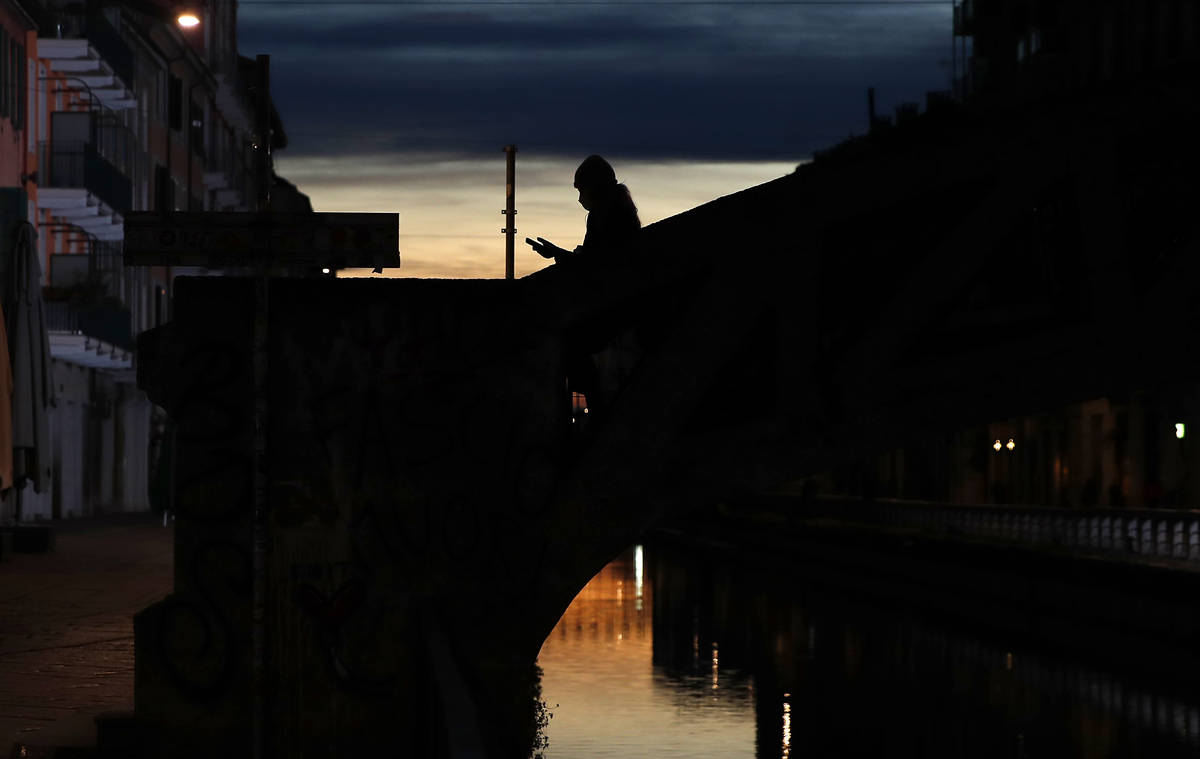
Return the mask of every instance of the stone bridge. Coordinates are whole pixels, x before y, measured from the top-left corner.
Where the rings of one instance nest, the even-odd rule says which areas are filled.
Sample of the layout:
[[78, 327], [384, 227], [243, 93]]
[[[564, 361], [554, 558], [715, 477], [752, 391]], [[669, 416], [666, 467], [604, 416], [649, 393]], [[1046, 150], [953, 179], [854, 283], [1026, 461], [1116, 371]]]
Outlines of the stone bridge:
[[[940, 112], [829, 152], [793, 174], [651, 225], [632, 248], [510, 281], [276, 279], [270, 283], [266, 655], [266, 746], [274, 757], [343, 757], [393, 747], [392, 756], [521, 756], [532, 738], [533, 665], [541, 644], [575, 594], [606, 562], [659, 520], [694, 505], [840, 467], [929, 433], [1101, 395], [1129, 383], [1196, 380], [1197, 175], [1195, 90], [1166, 88], [1105, 94], [1064, 106], [1009, 112]], [[137, 616], [136, 709], [172, 756], [248, 753], [252, 738], [252, 280], [193, 277], [177, 281], [175, 321], [141, 336], [139, 382], [177, 423], [175, 593]], [[572, 423], [563, 367], [566, 347], [585, 333], [607, 339], [604, 415], [587, 429]]]

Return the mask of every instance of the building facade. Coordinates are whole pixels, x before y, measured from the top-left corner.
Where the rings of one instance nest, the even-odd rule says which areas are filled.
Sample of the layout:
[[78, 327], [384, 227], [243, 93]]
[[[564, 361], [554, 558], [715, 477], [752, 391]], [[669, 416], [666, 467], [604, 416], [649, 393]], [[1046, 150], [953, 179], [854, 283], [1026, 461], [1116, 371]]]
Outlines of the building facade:
[[[165, 267], [125, 268], [122, 257], [124, 215], [131, 211], [253, 211], [259, 183], [271, 178], [255, 176], [256, 146], [266, 144], [255, 130], [253, 62], [238, 56], [236, 48], [236, 4], [231, 0], [210, 0], [199, 15], [200, 23], [187, 29], [177, 22], [171, 5], [145, 0], [76, 3], [63, 0], [3, 0], [0, 14], [0, 192], [7, 193], [2, 254], [11, 254], [10, 228], [26, 220], [36, 229], [37, 256], [43, 272], [45, 317], [54, 385], [49, 417], [52, 474], [49, 487], [21, 489], [19, 516], [24, 519], [72, 517], [103, 511], [136, 511], [151, 508], [148, 484], [156, 450], [155, 431], [160, 417], [136, 385], [136, 335], [170, 318], [173, 278], [196, 271]], [[276, 116], [271, 144], [278, 148], [286, 140]]]
[[[960, 85], [965, 108], [999, 121], [1041, 104], [1086, 103], [1091, 118], [1116, 122], [1111, 109], [1125, 108], [1159, 130], [1151, 138], [1126, 124], [1113, 127], [1110, 152], [1101, 154], [1104, 171], [1088, 174], [1085, 167], [1073, 166], [1068, 179], [1041, 190], [1012, 229], [993, 232], [1000, 239], [987, 287], [962, 293], [963, 300], [987, 303], [998, 292], [1028, 290], [1030, 278], [1045, 279], [1046, 303], [1008, 304], [980, 316], [952, 337], [967, 345], [992, 321], [1019, 321], [1023, 307], [1031, 320], [1068, 303], [1072, 318], [1092, 318], [1131, 344], [1150, 341], [1151, 334], [1126, 334], [1127, 325], [1105, 322], [1104, 298], [1127, 298], [1134, 289], [1169, 282], [1194, 253], [1195, 168], [1200, 160], [1194, 137], [1196, 121], [1137, 110], [1147, 106], [1134, 94], [1155, 91], [1182, 108], [1195, 101], [1196, 66], [1200, 63], [1200, 5], [1186, 0], [965, 0], [955, 8], [955, 32], [966, 74]], [[1200, 500], [1200, 387], [1189, 378], [1190, 355], [1179, 355], [1177, 372], [1152, 377], [1134, 367], [1113, 372], [1126, 380], [1079, 392], [1072, 404], [1029, 404], [1006, 418], [977, 420], [956, 430], [932, 433], [835, 472], [817, 486], [830, 492], [963, 504], [1000, 504], [1086, 508], [1198, 508]], [[1106, 369], [1130, 364], [1128, 355], [1105, 356]], [[1018, 377], [1025, 370], [1016, 364], [995, 369]]]
[[1039, 97], [1129, 80], [1195, 59], [1200, 47], [1200, 5], [1190, 0], [962, 0], [955, 9], [955, 35], [960, 41], [961, 60], [966, 64], [962, 83], [965, 91], [1005, 98]]

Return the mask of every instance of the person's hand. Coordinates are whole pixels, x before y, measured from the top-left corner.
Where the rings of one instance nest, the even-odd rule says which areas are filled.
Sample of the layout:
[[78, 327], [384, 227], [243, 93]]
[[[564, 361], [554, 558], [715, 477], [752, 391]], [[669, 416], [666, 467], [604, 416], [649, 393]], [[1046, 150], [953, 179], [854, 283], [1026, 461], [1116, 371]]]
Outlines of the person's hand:
[[535, 240], [530, 238], [526, 238], [525, 242], [531, 246], [535, 252], [545, 258], [550, 259], [567, 253], [567, 251], [540, 237]]

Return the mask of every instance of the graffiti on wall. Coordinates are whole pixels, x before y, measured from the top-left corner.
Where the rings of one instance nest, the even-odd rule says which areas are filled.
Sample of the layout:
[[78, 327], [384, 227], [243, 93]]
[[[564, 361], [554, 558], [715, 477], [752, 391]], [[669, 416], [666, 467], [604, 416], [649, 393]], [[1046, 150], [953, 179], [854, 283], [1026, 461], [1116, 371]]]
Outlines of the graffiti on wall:
[[[546, 516], [561, 465], [554, 377], [557, 365], [542, 345], [523, 349], [495, 338], [479, 320], [443, 307], [432, 313], [407, 314], [388, 303], [350, 307], [319, 324], [298, 320], [280, 335], [278, 387], [271, 395], [289, 410], [286, 416], [273, 417], [273, 436], [285, 442], [272, 460], [275, 488], [271, 519], [286, 547], [288, 531], [330, 527], [344, 543], [345, 562], [328, 571], [312, 565], [292, 566], [286, 591], [340, 686], [360, 692], [386, 692], [398, 670], [388, 671], [380, 663], [395, 637], [411, 633], [412, 599], [483, 574], [487, 582], [523, 587], [540, 573], [546, 545], [533, 525]], [[495, 616], [505, 599], [481, 593], [478, 615]], [[354, 664], [354, 653], [365, 650], [377, 653]]]

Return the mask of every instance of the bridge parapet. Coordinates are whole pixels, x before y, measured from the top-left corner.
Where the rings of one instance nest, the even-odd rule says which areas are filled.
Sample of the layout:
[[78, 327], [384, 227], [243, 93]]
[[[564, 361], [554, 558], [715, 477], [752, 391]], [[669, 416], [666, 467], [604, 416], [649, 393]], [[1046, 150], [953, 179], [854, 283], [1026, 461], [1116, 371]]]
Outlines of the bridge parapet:
[[[480, 669], [509, 671], [509, 658], [528, 654], [524, 624], [554, 529], [549, 508], [569, 435], [558, 335], [538, 328], [521, 297], [527, 289], [502, 282], [466, 282], [274, 280], [270, 293], [268, 632], [272, 745], [282, 756], [339, 755], [377, 747], [381, 729], [427, 748], [439, 746], [438, 714], [477, 689]], [[169, 345], [144, 338], [145, 356], [174, 356], [143, 375], [143, 387], [178, 423], [176, 591], [169, 599], [141, 613], [138, 623], [138, 713], [160, 719], [190, 751], [248, 737], [251, 575], [250, 494], [252, 380], [249, 369], [252, 281], [198, 277], [177, 282], [177, 319], [164, 334]], [[459, 668], [449, 684], [437, 684], [430, 666], [432, 656]], [[518, 717], [502, 706], [481, 723], [518, 724]], [[441, 693], [459, 694], [439, 705]]]

